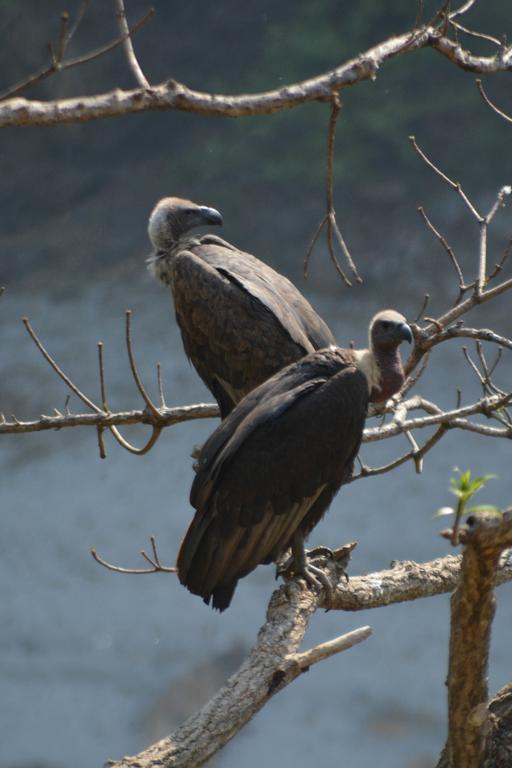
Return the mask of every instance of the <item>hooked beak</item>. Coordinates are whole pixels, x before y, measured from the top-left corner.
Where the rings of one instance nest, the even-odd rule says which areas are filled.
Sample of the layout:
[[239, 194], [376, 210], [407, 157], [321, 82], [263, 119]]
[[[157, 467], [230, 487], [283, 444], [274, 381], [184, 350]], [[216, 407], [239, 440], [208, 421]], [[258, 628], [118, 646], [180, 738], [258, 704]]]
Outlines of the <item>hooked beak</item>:
[[222, 215], [215, 209], [204, 206], [199, 206], [198, 211], [205, 224], [218, 225], [222, 225], [223, 221]]
[[406, 341], [409, 343], [413, 343], [413, 336], [412, 331], [410, 327], [407, 323], [402, 323], [398, 328], [401, 339]]

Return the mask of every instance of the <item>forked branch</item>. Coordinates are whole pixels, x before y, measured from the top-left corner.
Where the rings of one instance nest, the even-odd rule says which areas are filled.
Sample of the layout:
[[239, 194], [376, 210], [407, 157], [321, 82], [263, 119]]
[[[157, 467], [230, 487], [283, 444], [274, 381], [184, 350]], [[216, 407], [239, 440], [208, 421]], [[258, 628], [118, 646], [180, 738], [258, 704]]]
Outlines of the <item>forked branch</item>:
[[331, 112], [329, 124], [327, 148], [326, 202], [326, 212], [316, 230], [304, 259], [304, 275], [307, 279], [310, 259], [315, 245], [324, 227], [327, 226], [327, 243], [331, 260], [337, 272], [347, 287], [351, 287], [352, 283], [343, 270], [336, 255], [334, 240], [335, 238], [345, 258], [352, 273], [358, 283], [362, 282], [342, 234], [336, 220], [336, 214], [334, 204], [333, 182], [334, 176], [334, 153], [337, 121], [341, 106], [341, 99], [338, 93], [333, 93], [331, 100]]

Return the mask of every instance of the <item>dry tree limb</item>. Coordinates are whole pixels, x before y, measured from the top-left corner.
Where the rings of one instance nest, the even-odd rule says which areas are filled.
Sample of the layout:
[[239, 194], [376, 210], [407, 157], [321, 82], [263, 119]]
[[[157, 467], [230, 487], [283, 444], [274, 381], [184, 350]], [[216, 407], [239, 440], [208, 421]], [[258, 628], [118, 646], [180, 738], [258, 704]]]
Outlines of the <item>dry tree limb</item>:
[[[129, 91], [118, 90], [92, 96], [50, 101], [40, 101], [15, 98], [0, 104], [0, 126], [56, 124], [80, 122], [131, 113], [155, 110], [178, 110], [213, 116], [236, 117], [261, 114], [269, 114], [294, 107], [305, 102], [331, 100], [333, 92], [362, 81], [375, 79], [381, 66], [388, 60], [396, 56], [424, 48], [430, 47], [463, 69], [482, 74], [512, 71], [512, 48], [502, 49], [493, 56], [476, 56], [448, 38], [435, 25], [426, 27], [389, 38], [339, 66], [318, 76], [273, 90], [252, 94], [228, 95], [195, 91], [174, 80], [148, 88]], [[119, 45], [124, 40], [117, 40], [114, 44]], [[94, 55], [105, 53], [104, 49]]]
[[199, 712], [191, 717], [169, 737], [158, 742], [134, 757], [125, 757], [118, 761], [109, 761], [110, 768], [148, 768], [165, 764], [166, 768], [199, 766], [209, 759], [237, 733], [272, 697], [315, 663], [364, 640], [371, 632], [367, 626], [301, 654], [299, 649], [310, 620], [317, 607], [317, 597], [310, 591], [301, 589], [297, 584], [291, 583], [273, 593], [268, 609], [265, 623], [259, 632], [257, 642], [240, 668]]
[[[23, 421], [12, 415], [11, 422], [7, 420], [4, 414], [0, 414], [0, 434], [23, 434], [35, 432], [83, 426], [106, 428], [110, 429], [113, 425], [122, 426], [138, 424], [153, 425], [156, 417], [150, 417], [146, 409], [106, 413], [95, 413], [75, 414], [69, 413], [58, 415], [41, 415], [39, 419], [27, 421]], [[219, 410], [217, 404], [209, 403], [197, 403], [199, 404], [163, 408], [159, 410], [157, 425], [162, 428], [195, 419], [207, 419], [219, 417]]]
[[493, 44], [499, 47], [502, 45], [502, 42], [497, 38], [490, 35], [472, 30], [468, 28], [457, 22], [450, 20], [450, 25], [455, 29], [462, 32], [467, 35], [475, 38], [484, 40]]
[[143, 88], [150, 88], [150, 84], [144, 75], [135, 54], [132, 39], [132, 35], [127, 20], [124, 4], [124, 0], [114, 0], [116, 10], [116, 14], [121, 35], [123, 39], [123, 46], [128, 63], [131, 70], [138, 85]]
[[341, 107], [341, 100], [338, 93], [333, 93], [331, 99], [331, 113], [329, 123], [327, 150], [326, 199], [326, 212], [315, 232], [304, 260], [304, 277], [307, 278], [310, 258], [318, 238], [323, 228], [327, 226], [327, 238], [328, 248], [331, 260], [336, 270], [347, 287], [351, 287], [352, 283], [346, 275], [337, 259], [334, 244], [334, 236], [357, 282], [362, 282], [342, 234], [337, 223], [334, 202], [333, 188], [334, 168], [334, 154], [337, 120]]
[[[0, 94], [0, 102], [6, 102], [0, 105], [0, 114], [6, 106], [10, 106], [14, 102], [27, 100], [14, 98], [31, 86], [55, 74], [90, 62], [109, 53], [134, 35], [154, 14], [154, 10], [150, 9], [127, 33], [107, 44], [97, 48], [81, 56], [65, 60], [64, 57], [67, 47], [83, 17], [85, 11], [78, 15], [77, 21], [71, 31], [67, 33], [67, 25], [69, 17], [65, 11], [60, 19], [62, 24], [57, 54], [54, 52], [50, 43], [50, 64], [46, 67], [12, 86]], [[52, 103], [46, 102], [27, 101], [27, 103], [37, 104]], [[16, 125], [23, 124], [22, 120], [21, 122], [12, 123]], [[83, 99], [75, 99], [79, 104]]]
[[142, 569], [120, 567], [108, 562], [98, 555], [95, 548], [90, 548], [91, 555], [96, 562], [111, 571], [124, 574], [141, 575], [160, 572], [167, 573], [176, 573], [177, 570], [175, 566], [166, 566], [161, 563], [156, 544], [156, 540], [154, 536], [150, 536], [150, 540], [152, 551], [152, 558], [142, 549], [139, 554], [149, 563], [150, 568]]
[[22, 321], [27, 331], [38, 349], [49, 364], [66, 385], [89, 407], [98, 414], [104, 415], [104, 411], [100, 408], [84, 394], [62, 370], [46, 349], [32, 327], [27, 317], [23, 317]]
[[[414, 149], [430, 169], [444, 181], [459, 195], [479, 225], [480, 232], [478, 272], [475, 288], [476, 295], [480, 297], [487, 282], [487, 239], [488, 227], [499, 208], [504, 206], [505, 197], [512, 193], [512, 188], [508, 185], [502, 187], [498, 193], [497, 198], [487, 215], [482, 215], [471, 201], [459, 182], [455, 182], [451, 179], [439, 168], [435, 164], [418, 145], [414, 136], [409, 136], [410, 140]], [[430, 224], [423, 213], [425, 220], [436, 235], [442, 240], [440, 235]], [[459, 267], [458, 271], [460, 284], [463, 286], [462, 274]], [[456, 268], [458, 263], [454, 260]]]
[[411, 135], [409, 139], [414, 149], [429, 168], [444, 181], [453, 190], [459, 195], [474, 217], [479, 222], [483, 220], [483, 218], [477, 210], [462, 188], [461, 184], [452, 180], [439, 168], [434, 163], [417, 144], [415, 136]]
[[[318, 597], [295, 582], [291, 582], [275, 591], [271, 598], [265, 623], [258, 634], [257, 643], [240, 668], [199, 712], [190, 718], [170, 736], [154, 744], [136, 756], [108, 762], [111, 768], [151, 768], [165, 764], [166, 768], [194, 768], [207, 760], [241, 729], [274, 694], [281, 690], [311, 665], [367, 637], [370, 631], [368, 627], [364, 627], [309, 650], [298, 652], [312, 615], [318, 607], [327, 607], [322, 594]], [[449, 556], [426, 563], [396, 562], [391, 569], [362, 576], [353, 576], [348, 583], [344, 578], [338, 578], [335, 585], [333, 609], [356, 611], [434, 596], [452, 591], [460, 575], [461, 556]], [[512, 580], [512, 565], [508, 559], [501, 558], [497, 574], [497, 584]]]
[[[489, 721], [487, 676], [491, 628], [495, 610], [495, 590], [498, 569], [502, 552], [512, 546], [512, 514], [510, 510], [501, 517], [483, 513], [469, 517], [466, 524], [460, 531], [460, 540], [464, 547], [460, 578], [451, 599], [451, 629], [448, 686], [449, 727], [446, 753], [451, 768], [481, 768], [489, 745], [490, 726]], [[448, 537], [453, 536], [450, 530], [443, 533]]]
[[[83, 425], [91, 425], [97, 427], [100, 456], [106, 458], [106, 451], [103, 436], [103, 429], [109, 429], [119, 444], [131, 453], [142, 455], [148, 452], [154, 446], [164, 427], [193, 418], [208, 418], [218, 415], [217, 405], [200, 404], [169, 409], [165, 407], [159, 408], [154, 404], [141, 381], [134, 355], [131, 330], [131, 310], [126, 310], [125, 335], [131, 372], [140, 394], [146, 404], [144, 411], [133, 411], [115, 414], [110, 411], [107, 400], [103, 354], [103, 342], [98, 343], [99, 374], [102, 408], [95, 404], [62, 370], [44, 346], [27, 318], [22, 319], [28, 333], [43, 356], [62, 381], [95, 413], [91, 414], [71, 414], [66, 406], [65, 416], [55, 408], [55, 416], [42, 415], [37, 421], [23, 422], [13, 416], [10, 423], [2, 413], [0, 421], [0, 434], [23, 433]], [[115, 426], [135, 423], [151, 425], [152, 433], [146, 444], [141, 448], [137, 448], [129, 443]], [[157, 366], [157, 376], [160, 393], [160, 401], [164, 402], [160, 369]]]
[[455, 303], [459, 303], [465, 292], [472, 288], [474, 284], [466, 285], [464, 279], [462, 270], [453, 250], [446, 240], [434, 226], [421, 205], [417, 209], [424, 222], [428, 228], [440, 242], [447, 253], [458, 277], [459, 285], [459, 295]]
[[484, 90], [481, 79], [476, 79], [476, 84], [480, 94], [488, 106], [497, 114], [503, 119], [507, 122], [512, 123], [512, 117], [508, 115], [497, 107], [489, 98]]

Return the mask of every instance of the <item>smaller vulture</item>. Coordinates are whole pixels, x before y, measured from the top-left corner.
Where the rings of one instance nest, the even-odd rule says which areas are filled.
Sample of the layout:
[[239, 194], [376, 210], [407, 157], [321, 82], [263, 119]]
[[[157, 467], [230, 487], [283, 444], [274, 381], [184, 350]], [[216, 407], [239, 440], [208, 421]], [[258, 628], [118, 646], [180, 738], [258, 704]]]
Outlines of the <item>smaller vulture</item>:
[[217, 210], [175, 197], [161, 199], [150, 215], [148, 233], [155, 251], [148, 260], [150, 270], [158, 280], [172, 290], [176, 315], [186, 353], [204, 382], [218, 402], [222, 419], [250, 391], [285, 366], [307, 354], [335, 343], [332, 333], [308, 302], [289, 280], [256, 258], [214, 235], [191, 235], [190, 230], [200, 226], [222, 224], [222, 216]]
[[372, 319], [369, 330], [369, 349], [358, 350], [330, 347], [310, 354], [286, 367], [248, 394], [218, 427], [203, 446], [199, 460], [199, 468], [191, 489], [190, 501], [196, 512], [180, 548], [177, 560], [178, 575], [182, 584], [221, 611], [229, 606], [238, 581], [260, 565], [278, 561], [291, 546], [294, 574], [302, 576], [311, 584], [326, 583], [322, 572], [307, 560], [303, 541], [322, 517], [342, 483], [350, 478], [361, 441], [369, 402], [384, 402], [402, 388], [404, 374], [398, 348], [403, 340], [412, 341], [411, 330], [404, 317], [394, 310], [384, 310]]

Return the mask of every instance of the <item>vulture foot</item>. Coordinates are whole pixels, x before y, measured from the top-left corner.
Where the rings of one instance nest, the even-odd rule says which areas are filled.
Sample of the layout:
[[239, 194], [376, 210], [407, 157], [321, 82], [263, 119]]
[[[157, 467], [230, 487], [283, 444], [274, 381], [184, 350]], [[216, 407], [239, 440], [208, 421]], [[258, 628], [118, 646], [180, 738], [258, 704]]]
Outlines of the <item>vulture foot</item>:
[[291, 554], [280, 559], [276, 564], [276, 578], [281, 575], [285, 578], [301, 578], [305, 580], [308, 586], [316, 591], [325, 590], [327, 602], [332, 603], [333, 593], [331, 581], [323, 568], [328, 560], [334, 557], [334, 553], [327, 547], [319, 547], [307, 553], [304, 547], [302, 534], [296, 532], [292, 541]]
[[343, 576], [348, 583], [349, 577], [346, 571], [353, 549], [357, 546], [357, 542], [352, 542], [333, 550], [323, 546], [315, 548], [305, 552], [309, 561], [316, 562], [318, 566], [322, 567], [331, 566], [335, 571], [338, 577]]
[[324, 590], [327, 604], [331, 605], [333, 601], [333, 590], [331, 582], [329, 578], [323, 569], [310, 563], [306, 562], [301, 570], [294, 569], [294, 576], [305, 580], [309, 587], [319, 591]]

